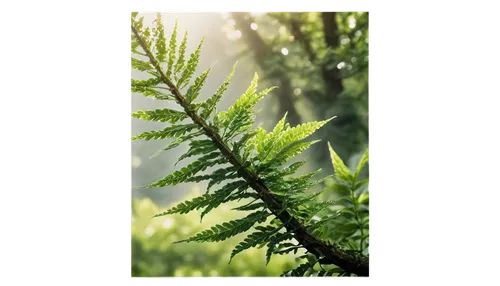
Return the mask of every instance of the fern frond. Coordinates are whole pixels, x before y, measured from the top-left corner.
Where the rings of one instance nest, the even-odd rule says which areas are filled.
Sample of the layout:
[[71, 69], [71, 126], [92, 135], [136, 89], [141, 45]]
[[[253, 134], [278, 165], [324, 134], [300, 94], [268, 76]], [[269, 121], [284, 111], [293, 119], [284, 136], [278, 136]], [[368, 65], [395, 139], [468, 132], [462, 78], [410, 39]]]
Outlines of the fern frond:
[[[181, 203], [156, 217], [175, 213], [184, 214], [194, 210], [201, 210], [201, 219], [212, 210], [227, 202], [243, 200], [242, 204], [232, 209], [238, 211], [258, 211], [237, 220], [217, 225], [184, 241], [220, 241], [249, 230], [252, 226], [256, 230], [235, 247], [231, 254], [230, 261], [236, 254], [250, 247], [267, 245], [266, 259], [267, 263], [273, 254], [296, 252], [302, 248], [310, 254], [298, 258], [308, 258], [308, 264], [291, 271], [291, 275], [328, 275], [328, 270], [317, 271], [312, 268], [320, 259], [327, 263], [338, 262], [347, 272], [368, 275], [368, 261], [361, 255], [368, 245], [368, 202], [367, 181], [357, 181], [357, 176], [368, 160], [367, 151], [353, 176], [336, 154], [332, 153], [336, 175], [334, 185], [341, 196], [341, 200], [322, 202], [317, 200], [321, 192], [309, 193], [308, 189], [322, 182], [325, 178], [318, 180], [313, 178], [320, 170], [296, 177], [291, 176], [304, 164], [305, 160], [284, 166], [287, 161], [300, 154], [317, 141], [307, 142], [302, 141], [332, 119], [301, 124], [292, 128], [284, 115], [270, 133], [260, 127], [255, 130], [251, 127], [255, 120], [254, 106], [275, 87], [257, 91], [258, 74], [255, 74], [247, 90], [228, 110], [216, 113], [217, 105], [227, 88], [234, 73], [235, 66], [215, 93], [204, 102], [196, 102], [209, 73], [209, 69], [191, 81], [199, 62], [203, 38], [186, 62], [187, 31], [177, 52], [177, 20], [167, 48], [161, 16], [157, 14], [157, 23], [155, 28], [144, 27], [142, 18], [137, 19], [137, 13], [132, 13], [132, 53], [147, 56], [149, 63], [142, 58], [132, 59], [132, 67], [152, 75], [152, 79], [132, 81], [132, 91], [161, 100], [173, 100], [184, 110], [159, 109], [133, 112], [133, 117], [150, 121], [176, 123], [185, 119], [192, 119], [192, 124], [174, 125], [161, 130], [150, 131], [134, 136], [133, 140], [174, 138], [161, 152], [174, 148], [185, 142], [190, 142], [188, 151], [179, 157], [179, 161], [189, 157], [199, 156], [194, 162], [145, 187], [161, 187], [182, 183], [208, 181], [207, 194]], [[203, 174], [206, 169], [216, 166], [215, 171]], [[268, 215], [273, 217], [266, 225], [254, 225], [266, 222]], [[212, 193], [211, 188], [219, 184], [223, 184]], [[298, 243], [285, 242], [294, 238]], [[198, 135], [208, 137], [194, 140]], [[140, 46], [145, 53], [137, 51]], [[187, 93], [181, 91], [188, 86]], [[286, 226], [286, 232], [279, 231]]]
[[308, 261], [300, 265], [294, 269], [290, 270], [285, 272], [280, 275], [282, 277], [290, 276], [295, 277], [301, 277], [312, 267], [311, 262]]
[[232, 258], [239, 253], [249, 248], [257, 246], [270, 240], [270, 238], [280, 230], [283, 226], [278, 227], [268, 225], [270, 226], [258, 226], [254, 228], [258, 231], [252, 233], [240, 243], [234, 249], [231, 254], [230, 261], [231, 263]]
[[185, 134], [186, 133], [199, 128], [199, 126], [195, 124], [187, 124], [183, 125], [176, 125], [170, 126], [162, 130], [144, 132], [136, 136], [132, 137], [132, 140], [140, 140], [142, 139], [147, 141], [153, 139], [162, 139], [167, 138], [178, 137]]
[[251, 214], [241, 219], [226, 222], [220, 225], [216, 225], [211, 228], [200, 233], [192, 237], [185, 240], [177, 241], [180, 242], [190, 242], [194, 241], [199, 242], [215, 242], [222, 241], [228, 238], [249, 230], [251, 227], [257, 223], [261, 223], [265, 221], [269, 213], [260, 211]]
[[165, 34], [164, 27], [160, 13], [157, 13], [156, 24], [155, 42], [156, 52], [156, 57], [159, 62], [166, 62], [167, 51]]
[[242, 191], [246, 190], [248, 187], [248, 182], [240, 180], [233, 182], [229, 183], [220, 189], [214, 192], [214, 198], [207, 206], [201, 214], [200, 221], [207, 214], [212, 210], [216, 208], [220, 205], [232, 199], [227, 199], [232, 195], [240, 195]]
[[213, 95], [202, 104], [201, 118], [203, 119], [207, 119], [215, 109], [217, 104], [220, 100], [221, 99], [223, 94], [226, 90], [235, 71], [235, 68], [237, 63], [236, 62], [233, 66], [231, 73], [228, 75], [222, 84]]
[[196, 132], [190, 133], [186, 135], [181, 136], [168, 144], [168, 145], [163, 148], [155, 153], [152, 157], [155, 157], [162, 153], [166, 151], [174, 148], [178, 146], [184, 142], [189, 141], [189, 140], [204, 134], [202, 130]]
[[364, 188], [368, 185], [369, 181], [368, 177], [367, 179], [361, 180], [362, 181], [357, 181], [354, 186], [354, 190], [361, 193], [367, 188]]
[[233, 210], [242, 211], [247, 211], [254, 210], [260, 208], [266, 208], [266, 206], [264, 203], [260, 202], [255, 202], [255, 200], [245, 205], [239, 207], [233, 208]]
[[145, 80], [131, 80], [131, 91], [134, 92], [142, 93], [146, 90], [150, 89], [161, 83], [161, 79], [155, 77]]
[[332, 148], [329, 142], [328, 143], [330, 154], [336, 176], [343, 180], [350, 182], [353, 180], [353, 176], [351, 172], [345, 165], [343, 161]]
[[256, 135], [257, 135], [257, 132], [253, 131], [248, 131], [250, 132], [245, 133], [239, 140], [233, 143], [233, 145], [232, 152], [235, 154], [240, 155], [240, 157], [238, 157], [244, 161], [246, 161], [244, 154], [240, 154], [240, 151], [244, 146], [248, 140], [249, 140]]
[[311, 178], [318, 174], [321, 170], [320, 169], [315, 171], [308, 173], [299, 177], [294, 177], [276, 181], [275, 182], [267, 181], [272, 191], [278, 194], [284, 194], [286, 193], [291, 194], [299, 192], [311, 187], [312, 186], [319, 183], [325, 179], [317, 181], [311, 181]]
[[[276, 253], [276, 248], [281, 242], [286, 241], [293, 238], [292, 234], [288, 232], [287, 232], [283, 234], [281, 233], [277, 233], [270, 241], [267, 245], [266, 258], [266, 265], [269, 263], [271, 258], [272, 254], [283, 254], [281, 253]], [[296, 245], [292, 244], [291, 243], [292, 247], [297, 247]]]
[[157, 88], [164, 88], [157, 85], [161, 83], [161, 79], [157, 78], [154, 78], [156, 77], [145, 80], [132, 80], [131, 83], [131, 91], [134, 92], [140, 93], [145, 96], [148, 97], [152, 97], [159, 100], [166, 100], [173, 99], [173, 96], [170, 94], [165, 94], [157, 90], [154, 89]]
[[[309, 215], [306, 219], [308, 220], [315, 216], [316, 214], [325, 210], [330, 210], [330, 207], [334, 206], [335, 200], [328, 200], [330, 201], [317, 202], [310, 204], [305, 207]], [[323, 192], [318, 192], [318, 193], [310, 195], [310, 198], [313, 198], [321, 194]], [[302, 202], [298, 202], [299, 204]]]
[[[132, 64], [132, 68], [133, 68], [140, 71], [148, 71], [153, 69], [154, 68], [149, 61], [145, 61], [137, 59], [132, 57], [131, 60]], [[134, 46], [133, 49], [135, 49]], [[139, 45], [135, 46], [136, 47]]]
[[233, 166], [228, 167], [223, 169], [219, 169], [213, 172], [210, 178], [210, 181], [207, 187], [207, 190], [210, 190], [212, 186], [216, 185], [220, 183], [225, 180], [237, 178], [240, 176], [236, 173], [237, 169]]
[[168, 66], [166, 74], [166, 76], [170, 78], [171, 75], [174, 67], [174, 63], [176, 58], [176, 41], [177, 33], [178, 21], [176, 20], [173, 31], [171, 35], [169, 45], [168, 62]]
[[179, 204], [175, 206], [168, 210], [168, 211], [157, 214], [153, 217], [165, 216], [166, 215], [179, 213], [177, 214], [185, 214], [190, 212], [204, 207], [207, 206], [213, 196], [214, 195], [210, 194], [207, 193], [203, 195], [195, 198], [189, 201], [186, 201]]
[[228, 140], [241, 133], [247, 130], [251, 129], [254, 122], [255, 116], [253, 110], [256, 103], [261, 99], [268, 93], [274, 89], [275, 87], [266, 89], [258, 94], [255, 94], [249, 97], [248, 96], [248, 101], [237, 102], [230, 108], [225, 116], [222, 121], [222, 125], [226, 131], [224, 138]]
[[150, 27], [146, 27], [143, 32], [143, 34], [142, 34], [147, 47], [150, 48], [151, 48], [152, 39], [151, 38], [151, 31]]
[[192, 53], [180, 78], [177, 82], [177, 86], [181, 89], [187, 84], [194, 73], [199, 62], [200, 52], [201, 54], [201, 47], [203, 43], [204, 39], [205, 38], [202, 38], [196, 50]]
[[185, 64], [185, 58], [184, 60], [187, 44], [188, 31], [185, 31], [179, 50], [179, 57], [176, 64], [175, 69], [175, 74], [179, 73], [181, 71]]
[[132, 113], [132, 117], [139, 119], [158, 122], [168, 122], [173, 124], [179, 121], [185, 120], [188, 116], [187, 114], [183, 112], [165, 108], [166, 109], [146, 110], [140, 110]]
[[185, 98], [187, 103], [189, 104], [195, 100], [198, 96], [202, 87], [204, 84], [209, 72], [210, 72], [210, 68], [204, 72], [198, 77], [195, 80], [194, 84], [189, 88]]
[[222, 162], [218, 160], [210, 161], [220, 156], [220, 153], [216, 152], [204, 156], [199, 159], [198, 160], [179, 170], [178, 170], [162, 179], [144, 187], [146, 188], [157, 187], [163, 187], [167, 185], [175, 185], [186, 181], [189, 177], [193, 176], [197, 173]]
[[309, 148], [312, 145], [320, 141], [321, 140], [313, 140], [315, 141], [305, 142], [295, 141], [287, 146], [275, 155], [273, 159], [266, 163], [261, 165], [259, 172], [262, 170], [266, 170], [267, 168], [276, 166], [280, 166]]
[[286, 129], [283, 133], [280, 138], [273, 147], [268, 156], [266, 161], [270, 161], [274, 158], [276, 154], [283, 150], [283, 148], [296, 141], [302, 140], [313, 134], [317, 130], [334, 118], [334, 117], [326, 120], [320, 121], [315, 121], [302, 124], [292, 128]]
[[296, 171], [306, 163], [306, 160], [302, 160], [294, 163], [280, 170], [274, 170], [270, 172], [263, 174], [262, 177], [264, 179], [273, 181], [276, 180], [280, 179], [286, 176], [294, 174]]
[[[259, 95], [255, 94], [256, 90], [258, 77], [257, 73], [255, 73], [250, 85], [244, 94], [225, 112], [220, 112], [218, 115], [220, 124], [218, 126], [226, 128], [233, 122], [238, 123], [244, 122], [245, 124], [248, 120], [253, 114], [253, 108], [255, 105], [265, 94], [262, 91]], [[267, 89], [268, 92], [272, 89]]]
[[362, 157], [359, 162], [357, 166], [356, 173], [355, 171], [354, 178], [357, 179], [359, 175], [359, 174], [366, 164], [368, 163], [369, 159], [369, 152], [368, 148], [367, 148], [362, 156]]
[[296, 253], [300, 247], [300, 245], [298, 245], [291, 243], [284, 243], [277, 245], [276, 248], [273, 253], [276, 254], [280, 255], [287, 254], [291, 252], [292, 252]]
[[210, 140], [195, 140], [190, 142], [190, 149], [185, 153], [179, 157], [176, 164], [182, 160], [189, 157], [202, 154], [207, 154], [212, 152], [213, 151], [217, 150], [217, 146]]
[[265, 135], [265, 137], [259, 141], [258, 145], [256, 147], [260, 155], [259, 158], [262, 160], [267, 152], [264, 151], [269, 151], [274, 144], [275, 144], [281, 133], [285, 124], [287, 114], [286, 112], [282, 119], [278, 122], [271, 133]]

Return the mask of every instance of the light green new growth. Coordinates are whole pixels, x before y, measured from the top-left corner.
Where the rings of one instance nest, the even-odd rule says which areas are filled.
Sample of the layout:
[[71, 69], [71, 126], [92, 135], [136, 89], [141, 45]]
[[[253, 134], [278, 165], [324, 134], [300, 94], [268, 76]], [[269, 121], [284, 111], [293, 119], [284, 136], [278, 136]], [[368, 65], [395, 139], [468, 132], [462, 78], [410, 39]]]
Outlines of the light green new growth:
[[255, 119], [254, 106], [276, 87], [258, 90], [258, 74], [254, 75], [249, 87], [226, 111], [217, 112], [217, 106], [231, 81], [236, 65], [217, 90], [206, 101], [197, 101], [210, 71], [206, 70], [191, 81], [199, 62], [203, 38], [186, 63], [187, 31], [178, 50], [176, 41], [178, 27], [177, 20], [168, 44], [161, 15], [157, 15], [155, 28], [144, 27], [142, 17], [138, 19], [138, 13], [132, 13], [132, 68], [150, 75], [149, 79], [131, 81], [131, 91], [160, 100], [168, 100], [169, 107], [155, 110], [140, 110], [132, 113], [132, 118], [170, 124], [161, 129], [145, 132], [134, 136], [131, 140], [169, 140], [166, 146], [154, 156], [188, 142], [189, 150], [180, 156], [176, 164], [187, 158], [194, 158], [193, 162], [142, 188], [165, 187], [183, 183], [204, 181], [208, 183], [207, 191], [200, 196], [184, 202], [154, 217], [199, 211], [202, 218], [220, 205], [232, 201], [240, 204], [232, 210], [247, 213], [240, 219], [221, 223], [179, 242], [218, 242], [248, 231], [251, 233], [231, 252], [230, 262], [237, 253], [252, 247], [267, 246], [266, 264], [274, 254], [280, 255], [300, 250], [308, 253], [299, 258], [308, 260], [296, 269], [288, 271], [282, 275], [303, 275], [313, 273], [330, 276], [339, 273], [333, 265], [340, 265], [343, 271], [361, 276], [368, 276], [367, 248], [368, 244], [368, 203], [367, 180], [357, 181], [362, 169], [368, 162], [368, 149], [363, 156], [354, 175], [329, 146], [335, 172], [335, 184], [329, 187], [342, 195], [339, 200], [317, 201], [321, 192], [309, 192], [310, 188], [323, 182], [326, 178], [314, 179], [320, 170], [297, 176], [293, 176], [306, 161], [286, 163], [320, 140], [303, 141], [332, 119], [310, 122], [293, 127], [286, 121], [286, 113], [270, 133], [262, 128], [253, 129]]
[[168, 68], [166, 73], [167, 77], [170, 77], [174, 67], [174, 65], [176, 54], [176, 45], [177, 29], [178, 23], [176, 20], [175, 24], [174, 29], [170, 38], [168, 60]]

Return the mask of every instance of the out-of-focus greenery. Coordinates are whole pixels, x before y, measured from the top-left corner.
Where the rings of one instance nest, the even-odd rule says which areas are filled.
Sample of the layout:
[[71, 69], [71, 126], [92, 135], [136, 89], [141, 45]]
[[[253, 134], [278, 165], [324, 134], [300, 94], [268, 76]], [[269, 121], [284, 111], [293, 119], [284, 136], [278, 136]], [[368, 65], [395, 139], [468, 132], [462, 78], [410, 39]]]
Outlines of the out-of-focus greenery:
[[273, 256], [267, 267], [265, 262], [266, 252], [265, 247], [260, 249], [254, 248], [249, 249], [234, 257], [232, 262], [228, 264], [231, 252], [237, 243], [243, 239], [246, 234], [236, 236], [218, 243], [184, 243], [174, 244], [173, 242], [189, 237], [220, 222], [221, 215], [225, 219], [231, 219], [238, 218], [238, 212], [229, 210], [234, 206], [229, 203], [206, 216], [200, 224], [199, 211], [183, 215], [172, 215], [155, 218], [150, 217], [171, 207], [160, 208], [148, 198], [132, 200], [132, 205], [133, 214], [132, 219], [132, 277], [148, 277], [175, 276], [179, 277], [210, 276], [224, 277], [229, 276], [279, 276], [284, 270], [294, 268], [298, 265], [294, 258], [299, 255], [289, 254]]

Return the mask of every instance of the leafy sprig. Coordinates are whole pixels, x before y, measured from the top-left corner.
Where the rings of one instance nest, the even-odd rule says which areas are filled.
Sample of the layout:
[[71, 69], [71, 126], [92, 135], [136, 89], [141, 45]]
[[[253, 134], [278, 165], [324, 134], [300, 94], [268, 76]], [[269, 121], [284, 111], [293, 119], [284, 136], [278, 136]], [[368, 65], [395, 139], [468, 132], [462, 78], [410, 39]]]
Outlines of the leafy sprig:
[[[133, 112], [134, 118], [172, 124], [161, 130], [148, 131], [135, 136], [132, 140], [152, 140], [169, 139], [173, 140], [162, 151], [172, 149], [185, 142], [189, 143], [190, 149], [178, 158], [198, 157], [194, 162], [144, 187], [163, 187], [188, 182], [209, 181], [209, 186], [206, 193], [189, 201], [183, 202], [164, 213], [158, 213], [155, 217], [177, 213], [183, 214], [196, 210], [201, 211], [201, 218], [220, 205], [230, 201], [240, 201], [241, 205], [233, 210], [251, 213], [240, 219], [220, 224], [179, 242], [213, 242], [220, 241], [247, 231], [253, 231], [231, 252], [230, 261], [238, 253], [252, 247], [263, 245], [268, 247], [266, 258], [268, 263], [273, 254], [283, 254], [301, 249], [307, 253], [302, 259], [312, 259], [288, 273], [295, 276], [313, 273], [314, 265], [337, 265], [345, 273], [368, 276], [368, 260], [364, 254], [367, 244], [367, 224], [363, 206], [367, 199], [366, 192], [357, 191], [367, 185], [362, 181], [356, 181], [360, 170], [368, 160], [368, 155], [364, 156], [356, 172], [352, 174], [331, 149], [332, 157], [340, 188], [351, 188], [349, 194], [338, 201], [317, 202], [319, 192], [312, 194], [305, 192], [315, 185], [322, 183], [324, 179], [314, 179], [318, 172], [313, 172], [300, 176], [293, 176], [305, 161], [286, 164], [318, 141], [303, 141], [332, 119], [310, 122], [293, 127], [286, 123], [286, 113], [269, 134], [264, 128], [252, 129], [255, 119], [254, 106], [276, 87], [258, 91], [258, 74], [254, 75], [249, 87], [241, 97], [226, 111], [217, 112], [216, 106], [230, 83], [235, 67], [214, 94], [205, 101], [197, 101], [210, 70], [204, 72], [191, 81], [199, 62], [203, 38], [186, 62], [187, 32], [178, 49], [176, 40], [178, 27], [176, 23], [168, 45], [160, 13], [157, 17], [154, 28], [144, 27], [142, 17], [138, 18], [138, 13], [132, 13], [132, 67], [151, 76], [145, 80], [132, 80], [132, 91], [161, 100], [170, 100], [183, 110], [179, 111], [170, 108]], [[338, 222], [339, 216], [354, 217], [353, 221], [335, 226], [334, 231], [344, 227], [343, 233], [350, 231], [348, 236], [342, 234], [341, 238], [357, 239], [356, 233], [351, 229], [359, 230], [360, 252], [351, 252], [342, 239], [330, 240], [325, 234], [331, 226]], [[340, 215], [332, 210], [340, 201], [346, 204]], [[335, 273], [322, 270], [321, 276]], [[177, 124], [189, 118], [191, 123]], [[180, 92], [185, 86], [190, 86], [185, 93]], [[204, 173], [211, 166], [215, 171]], [[319, 221], [311, 219], [320, 214]], [[217, 185], [221, 186], [211, 191]]]

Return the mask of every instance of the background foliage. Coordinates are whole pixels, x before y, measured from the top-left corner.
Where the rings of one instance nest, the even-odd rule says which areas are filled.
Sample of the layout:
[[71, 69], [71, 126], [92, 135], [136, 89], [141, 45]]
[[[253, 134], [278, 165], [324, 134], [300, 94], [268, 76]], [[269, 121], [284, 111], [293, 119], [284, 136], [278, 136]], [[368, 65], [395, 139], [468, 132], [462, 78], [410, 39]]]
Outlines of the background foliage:
[[[204, 219], [204, 224], [199, 223], [199, 212], [195, 212], [185, 215], [173, 215], [151, 219], [152, 216], [168, 209], [176, 203], [161, 209], [147, 197], [143, 199], [134, 199], [132, 203], [133, 214], [132, 225], [132, 276], [139, 277], [143, 276], [150, 277], [173, 276], [179, 277], [194, 276], [278, 276], [284, 270], [281, 268], [291, 269], [296, 266], [295, 255], [289, 254], [274, 257], [266, 267], [265, 262], [265, 249], [250, 249], [233, 258], [233, 261], [229, 264], [229, 255], [234, 247], [245, 235], [240, 235], [221, 242], [200, 244], [196, 243], [184, 244], [172, 244], [173, 242], [193, 235], [205, 229], [207, 225], [215, 225], [221, 216], [227, 219], [233, 219], [238, 218], [237, 213], [230, 210], [231, 204], [216, 210]], [[186, 198], [201, 194], [201, 190], [195, 191]]]
[[[309, 157], [304, 172], [322, 167], [327, 175], [333, 172], [326, 142], [330, 141], [335, 151], [343, 158], [347, 158], [346, 163], [353, 171], [368, 142], [367, 121], [368, 117], [368, 13], [281, 13], [253, 14], [247, 13], [209, 14], [204, 19], [220, 29], [221, 34], [207, 32], [199, 71], [215, 65], [213, 61], [224, 57], [210, 53], [225, 51], [227, 60], [212, 70], [206, 86], [213, 91], [231, 69], [232, 60], [239, 60], [239, 69], [221, 105], [228, 105], [236, 99], [246, 87], [251, 72], [258, 69], [261, 79], [260, 86], [279, 85], [277, 97], [265, 99], [258, 107], [262, 109], [256, 123], [262, 124], [268, 131], [286, 110], [292, 125], [312, 120], [318, 120], [338, 116], [314, 137], [323, 141], [312, 146], [310, 152], [303, 156]], [[175, 240], [161, 235], [178, 233], [183, 230], [163, 226], [170, 224], [170, 220], [150, 221], [138, 215], [136, 204], [144, 204], [153, 210], [157, 207], [149, 200], [134, 200], [133, 245], [133, 276], [211, 275], [206, 262], [211, 261], [221, 268], [219, 276], [241, 276], [243, 272], [236, 271], [238, 255], [233, 263], [226, 265], [227, 257], [235, 243], [232, 239], [219, 243], [178, 245], [169, 248], [168, 244]], [[133, 141], [133, 185], [142, 185], [154, 181], [172, 171], [176, 156], [162, 155], [153, 160], [149, 160], [165, 143]], [[181, 191], [177, 186], [158, 189], [134, 190], [134, 197], [150, 197], [162, 208], [183, 197], [190, 189], [207, 187], [203, 184], [184, 184]], [[265, 255], [252, 249], [241, 253], [241, 257], [253, 254], [252, 261], [262, 261], [261, 266], [255, 265], [244, 272], [252, 276], [270, 275], [275, 276], [295, 262], [291, 257], [272, 258], [269, 269], [265, 269]], [[193, 226], [191, 230], [184, 228], [183, 238], [216, 223], [199, 224], [196, 215], [190, 216], [175, 216], [175, 222], [184, 222], [182, 226]], [[197, 28], [204, 25], [197, 15], [164, 15], [166, 30], [171, 30], [174, 19], [178, 17], [184, 28], [186, 22]], [[133, 110], [159, 108], [158, 103], [142, 99], [142, 96], [133, 96]], [[158, 129], [158, 123], [133, 120], [133, 134], [152, 129]], [[342, 194], [334, 192], [325, 192], [326, 199], [339, 198]], [[209, 247], [220, 247], [219, 255], [209, 254]], [[221, 215], [224, 222], [232, 218], [229, 211]], [[187, 260], [180, 259], [177, 265], [171, 258], [185, 256]], [[360, 179], [366, 178], [368, 174], [366, 167], [360, 175]], [[273, 272], [274, 263], [281, 263], [280, 270]], [[326, 186], [334, 188], [335, 182], [326, 180]], [[205, 258], [192, 259], [190, 255], [196, 253]], [[189, 264], [202, 272], [186, 270]], [[153, 23], [154, 17], [153, 13], [150, 19], [145, 18], [145, 23]], [[188, 27], [190, 35], [199, 31]], [[187, 45], [189, 53], [197, 47]], [[198, 97], [205, 100], [208, 95], [202, 93]], [[181, 42], [183, 33], [179, 33], [177, 43]], [[133, 72], [133, 79], [142, 76]]]

